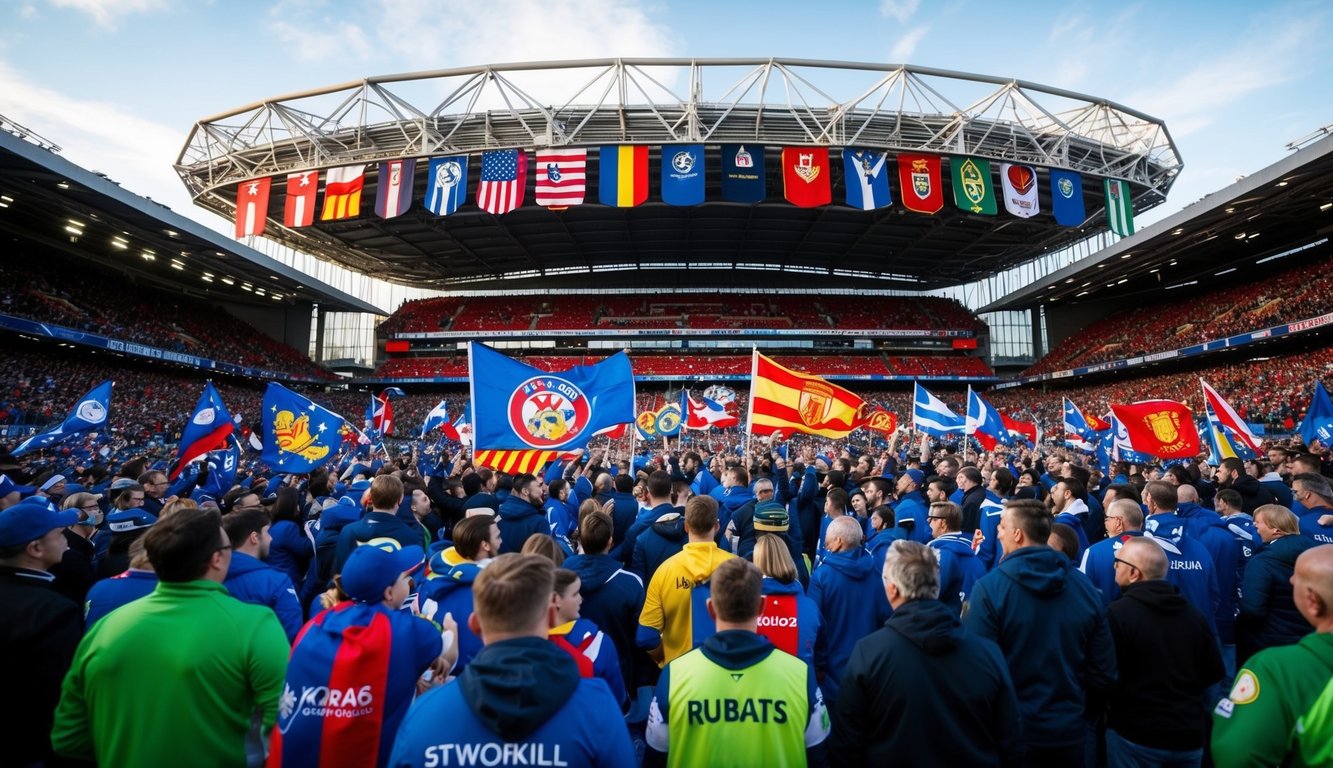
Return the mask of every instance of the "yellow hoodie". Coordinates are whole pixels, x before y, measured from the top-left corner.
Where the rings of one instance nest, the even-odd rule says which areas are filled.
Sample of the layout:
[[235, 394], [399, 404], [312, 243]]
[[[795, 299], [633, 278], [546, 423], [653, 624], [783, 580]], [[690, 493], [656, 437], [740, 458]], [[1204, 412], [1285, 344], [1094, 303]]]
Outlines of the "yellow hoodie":
[[639, 621], [640, 625], [660, 632], [665, 664], [690, 651], [693, 647], [692, 606], [693, 587], [706, 584], [717, 566], [735, 556], [718, 548], [712, 541], [699, 543], [687, 543], [682, 551], [665, 560], [652, 576], [646, 591], [644, 606]]

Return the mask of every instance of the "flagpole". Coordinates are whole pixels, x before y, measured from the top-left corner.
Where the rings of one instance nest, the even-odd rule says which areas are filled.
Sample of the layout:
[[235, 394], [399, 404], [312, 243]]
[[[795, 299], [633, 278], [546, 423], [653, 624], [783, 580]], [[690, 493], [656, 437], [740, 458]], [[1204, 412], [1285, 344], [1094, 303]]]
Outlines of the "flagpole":
[[757, 372], [758, 355], [757, 346], [752, 346], [752, 357], [751, 384], [749, 397], [747, 405], [747, 418], [743, 443], [743, 456], [747, 462], [749, 457], [750, 439], [752, 433], [755, 396], [754, 389]]

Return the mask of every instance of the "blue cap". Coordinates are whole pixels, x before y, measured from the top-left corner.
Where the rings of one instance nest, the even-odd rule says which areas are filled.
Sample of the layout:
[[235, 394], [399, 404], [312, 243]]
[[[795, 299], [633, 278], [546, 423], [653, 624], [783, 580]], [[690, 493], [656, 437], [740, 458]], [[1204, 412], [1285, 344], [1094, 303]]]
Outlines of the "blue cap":
[[58, 511], [44, 499], [33, 497], [24, 500], [0, 512], [0, 547], [8, 547], [22, 545], [43, 537], [53, 530], [61, 529], [77, 523], [79, 514], [77, 510]]
[[0, 499], [13, 493], [17, 492], [22, 496], [32, 495], [36, 489], [32, 486], [26, 486], [17, 484], [5, 474], [0, 474]]
[[908, 469], [902, 474], [909, 477], [910, 477], [915, 484], [919, 485], [923, 483], [925, 479], [925, 475], [923, 471], [918, 469]]
[[113, 533], [123, 533], [141, 530], [152, 526], [157, 521], [156, 517], [141, 507], [114, 511], [106, 516], [107, 527]]
[[346, 560], [340, 575], [341, 588], [354, 602], [375, 604], [382, 601], [385, 589], [393, 585], [402, 573], [414, 571], [423, 564], [424, 552], [422, 548], [414, 545], [395, 549], [389, 549], [370, 544], [364, 544], [355, 548]]

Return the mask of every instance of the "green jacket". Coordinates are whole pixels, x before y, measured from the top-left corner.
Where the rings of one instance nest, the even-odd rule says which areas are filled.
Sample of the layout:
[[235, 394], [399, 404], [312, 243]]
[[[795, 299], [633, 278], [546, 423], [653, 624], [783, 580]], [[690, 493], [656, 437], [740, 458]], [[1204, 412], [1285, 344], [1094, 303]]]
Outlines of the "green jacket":
[[1211, 743], [1214, 764], [1219, 768], [1256, 765], [1279, 765], [1302, 766], [1320, 763], [1307, 761], [1306, 756], [1316, 755], [1322, 745], [1306, 742], [1319, 728], [1319, 714], [1310, 712], [1333, 677], [1333, 634], [1309, 634], [1295, 644], [1266, 649], [1254, 655], [1238, 673], [1230, 695], [1219, 702], [1214, 712], [1214, 727]]
[[271, 608], [243, 603], [229, 596], [222, 584], [201, 580], [181, 583], [159, 583], [154, 592], [109, 614], [91, 629], [80, 644], [64, 684], [53, 727], [52, 744], [57, 753], [81, 759], [95, 759], [101, 768], [152, 768], [156, 766], [245, 766], [245, 740], [254, 712], [262, 709], [265, 732], [274, 724], [290, 649], [282, 628]]

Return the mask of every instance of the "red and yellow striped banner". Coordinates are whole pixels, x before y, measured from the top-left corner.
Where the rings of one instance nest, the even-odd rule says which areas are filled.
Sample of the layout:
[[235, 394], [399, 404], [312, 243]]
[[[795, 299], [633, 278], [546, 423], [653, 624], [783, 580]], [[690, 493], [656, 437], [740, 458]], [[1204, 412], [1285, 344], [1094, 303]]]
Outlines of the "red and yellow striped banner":
[[791, 370], [756, 352], [751, 388], [751, 413], [750, 430], [753, 434], [766, 435], [781, 429], [785, 435], [794, 432], [840, 438], [866, 424], [869, 408], [863, 400], [845, 388], [830, 383], [819, 377]]
[[575, 454], [551, 450], [477, 450], [473, 457], [473, 464], [514, 475], [537, 472], [549, 462], [557, 458], [564, 460], [570, 458]]

